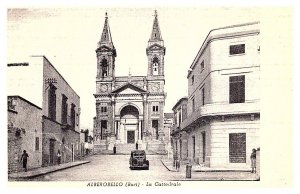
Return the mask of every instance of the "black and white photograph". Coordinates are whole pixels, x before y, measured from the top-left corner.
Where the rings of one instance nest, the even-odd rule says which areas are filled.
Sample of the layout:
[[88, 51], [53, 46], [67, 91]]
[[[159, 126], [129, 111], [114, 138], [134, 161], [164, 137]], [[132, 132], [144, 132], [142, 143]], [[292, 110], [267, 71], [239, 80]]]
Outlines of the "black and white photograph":
[[[249, 6], [238, 7], [226, 6], [108, 6], [97, 4], [97, 6], [12, 6], [6, 8], [6, 63], [2, 65], [5, 72], [5, 94], [6, 104], [5, 113], [7, 132], [5, 136], [7, 140], [7, 179], [8, 183], [83, 182], [83, 187], [137, 187], [158, 186], [180, 187], [185, 184], [239, 181], [258, 185], [267, 180], [263, 172], [271, 169], [263, 164], [263, 159], [268, 162], [266, 140], [268, 118], [262, 117], [266, 103], [265, 92], [266, 85], [272, 87], [264, 69], [268, 65], [265, 54], [270, 47], [264, 47], [265, 40], [272, 38], [282, 41], [281, 37], [266, 37], [265, 29], [269, 28], [271, 15], [280, 23], [285, 23], [287, 30], [292, 28], [291, 9], [287, 8], [277, 9]], [[267, 138], [272, 142], [272, 134]]]

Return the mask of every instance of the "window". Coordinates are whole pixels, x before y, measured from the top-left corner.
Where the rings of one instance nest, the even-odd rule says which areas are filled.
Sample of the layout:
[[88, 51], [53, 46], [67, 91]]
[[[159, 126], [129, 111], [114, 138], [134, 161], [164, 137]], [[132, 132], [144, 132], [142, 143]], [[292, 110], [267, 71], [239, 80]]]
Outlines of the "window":
[[159, 61], [157, 57], [154, 57], [152, 63], [153, 61], [153, 68], [152, 66], [153, 71], [153, 75], [158, 75], [158, 71]]
[[50, 86], [48, 94], [48, 117], [54, 120], [56, 120], [56, 87], [52, 84], [50, 84]]
[[245, 76], [243, 75], [241, 76], [233, 76], [229, 77], [229, 99], [230, 97], [229, 102], [232, 103], [244, 103], [245, 101]]
[[63, 93], [62, 96], [62, 106], [61, 111], [62, 109], [61, 116], [61, 123], [63, 124], [67, 124], [67, 118], [68, 108], [67, 99], [68, 99]]
[[71, 126], [74, 131], [75, 127], [75, 119], [76, 121], [75, 116], [75, 107], [76, 107], [72, 102], [71, 107]]
[[195, 110], [195, 100], [193, 96], [192, 101], [192, 112], [196, 111]]
[[202, 100], [202, 106], [206, 105], [205, 104], [205, 90], [204, 85], [201, 90]]
[[152, 109], [153, 112], [158, 112], [158, 106], [156, 105], [157, 106], [153, 106]]
[[191, 78], [191, 85], [195, 84], [194, 83], [194, 74]]
[[179, 154], [181, 160], [182, 158], [182, 146], [183, 148], [182, 144], [182, 140], [180, 139], [179, 141], [180, 147], [179, 153], [180, 152]]
[[101, 113], [106, 113], [107, 111], [107, 107], [101, 107]]
[[102, 72], [102, 77], [106, 77], [108, 74], [108, 63], [107, 59], [103, 58], [101, 62]]
[[185, 103], [182, 107], [182, 121], [186, 119], [187, 117], [187, 107]]
[[202, 61], [201, 64], [201, 72], [203, 72], [204, 68], [204, 61]]
[[181, 111], [183, 110], [181, 109], [179, 109], [179, 127], [182, 121], [181, 117], [182, 117]]
[[35, 140], [35, 150], [38, 151], [39, 151], [39, 137], [36, 137]]
[[229, 136], [229, 159], [230, 163], [246, 163], [246, 133], [230, 133]]
[[230, 50], [229, 48], [230, 52], [230, 55], [241, 54], [245, 53], [245, 44], [239, 44], [237, 45], [230, 45]]

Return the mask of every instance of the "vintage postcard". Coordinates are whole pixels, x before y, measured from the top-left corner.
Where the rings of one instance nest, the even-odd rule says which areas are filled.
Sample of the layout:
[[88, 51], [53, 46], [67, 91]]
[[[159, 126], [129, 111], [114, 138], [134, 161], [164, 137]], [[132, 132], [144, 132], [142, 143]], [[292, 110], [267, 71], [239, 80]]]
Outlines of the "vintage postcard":
[[[102, 187], [152, 187], [169, 188], [231, 186], [233, 180], [240, 187], [292, 187], [292, 134], [291, 99], [293, 51], [293, 11], [292, 7], [168, 6], [123, 7], [98, 5], [82, 7], [8, 7], [6, 26], [6, 63], [2, 64], [6, 77], [5, 81], [7, 106], [5, 110], [7, 133], [7, 175], [8, 185], [31, 186], [61, 186]], [[273, 92], [279, 81], [284, 87], [276, 95], [286, 95], [285, 107], [277, 102]], [[278, 53], [282, 55], [279, 60], [275, 57]]]

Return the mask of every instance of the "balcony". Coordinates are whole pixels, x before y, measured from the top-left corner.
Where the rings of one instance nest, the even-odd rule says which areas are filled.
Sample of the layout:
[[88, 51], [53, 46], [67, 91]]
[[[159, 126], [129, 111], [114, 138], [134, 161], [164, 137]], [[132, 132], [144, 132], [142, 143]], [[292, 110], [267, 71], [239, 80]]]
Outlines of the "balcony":
[[260, 112], [260, 105], [259, 100], [254, 100], [252, 101], [248, 101], [244, 103], [236, 103], [232, 104], [226, 103], [207, 104], [195, 110], [192, 114], [188, 115], [187, 119], [184, 120], [181, 124], [181, 128], [184, 129], [196, 121], [200, 118], [207, 116], [227, 115], [242, 114], [252, 113], [256, 113]]

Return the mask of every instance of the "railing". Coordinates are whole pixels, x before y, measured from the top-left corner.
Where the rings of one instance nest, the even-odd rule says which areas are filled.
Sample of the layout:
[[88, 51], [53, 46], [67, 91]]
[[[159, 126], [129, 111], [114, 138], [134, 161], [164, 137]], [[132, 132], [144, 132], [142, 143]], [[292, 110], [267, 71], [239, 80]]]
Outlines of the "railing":
[[253, 113], [260, 112], [260, 105], [259, 100], [254, 100], [256, 101], [244, 102], [246, 103], [220, 104], [207, 104], [195, 110], [192, 114], [188, 115], [186, 119], [181, 123], [181, 129], [184, 129], [194, 122], [198, 119], [205, 116], [227, 115], [230, 114], [240, 114]]

